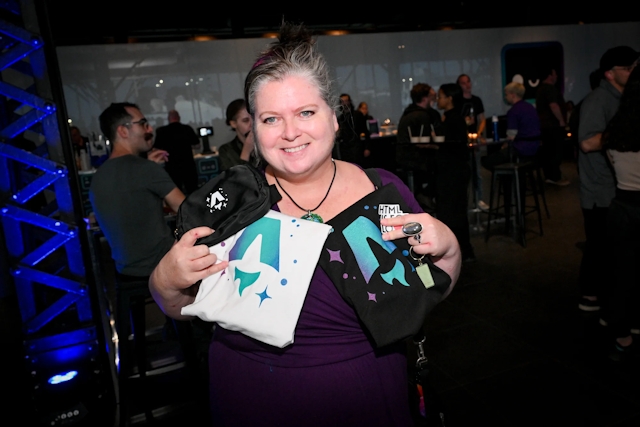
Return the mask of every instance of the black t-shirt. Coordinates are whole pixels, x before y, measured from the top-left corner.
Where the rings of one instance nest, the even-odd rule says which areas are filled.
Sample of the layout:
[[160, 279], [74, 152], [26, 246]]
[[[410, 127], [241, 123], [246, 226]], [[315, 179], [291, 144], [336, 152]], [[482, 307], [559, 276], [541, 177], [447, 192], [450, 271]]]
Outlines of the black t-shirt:
[[555, 103], [560, 107], [562, 116], [566, 118], [565, 105], [565, 101], [560, 91], [557, 86], [546, 83], [543, 83], [539, 85], [536, 95], [536, 106], [540, 121], [541, 129], [552, 129], [561, 125], [553, 113], [550, 107], [550, 104]]
[[445, 139], [444, 143], [440, 144], [438, 152], [438, 156], [446, 156], [451, 160], [456, 160], [464, 162], [468, 161], [468, 139], [465, 120], [459, 115], [458, 111], [452, 109], [444, 113], [445, 118], [443, 122], [443, 127]]
[[475, 121], [471, 125], [467, 126], [467, 131], [471, 133], [476, 133], [478, 128], [478, 115], [484, 113], [484, 108], [482, 100], [478, 96], [472, 95], [471, 98], [460, 97], [457, 108], [458, 112], [461, 117], [473, 116]]

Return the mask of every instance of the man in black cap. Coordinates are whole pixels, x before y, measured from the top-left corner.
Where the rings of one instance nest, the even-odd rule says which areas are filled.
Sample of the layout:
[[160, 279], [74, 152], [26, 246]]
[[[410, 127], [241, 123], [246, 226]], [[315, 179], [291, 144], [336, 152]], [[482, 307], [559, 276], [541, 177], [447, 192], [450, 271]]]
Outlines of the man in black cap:
[[627, 46], [619, 46], [607, 50], [601, 58], [599, 72], [602, 77], [599, 84], [584, 100], [580, 109], [578, 166], [580, 182], [580, 201], [584, 218], [586, 240], [579, 275], [579, 284], [582, 297], [578, 307], [584, 311], [596, 311], [600, 309], [603, 296], [603, 284], [607, 283], [607, 271], [610, 264], [606, 258], [608, 253], [605, 226], [609, 206], [615, 194], [615, 178], [602, 149], [601, 136], [608, 123], [617, 111], [621, 95], [628, 78], [640, 57], [640, 53]]

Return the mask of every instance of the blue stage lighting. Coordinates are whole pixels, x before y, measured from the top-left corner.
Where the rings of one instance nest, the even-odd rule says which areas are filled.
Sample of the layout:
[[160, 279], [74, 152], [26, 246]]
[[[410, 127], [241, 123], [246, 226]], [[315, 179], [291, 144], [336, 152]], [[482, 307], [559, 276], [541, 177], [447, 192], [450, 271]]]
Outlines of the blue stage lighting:
[[63, 383], [71, 380], [77, 376], [79, 371], [73, 370], [60, 374], [58, 374], [54, 375], [48, 379], [48, 383], [54, 385]]

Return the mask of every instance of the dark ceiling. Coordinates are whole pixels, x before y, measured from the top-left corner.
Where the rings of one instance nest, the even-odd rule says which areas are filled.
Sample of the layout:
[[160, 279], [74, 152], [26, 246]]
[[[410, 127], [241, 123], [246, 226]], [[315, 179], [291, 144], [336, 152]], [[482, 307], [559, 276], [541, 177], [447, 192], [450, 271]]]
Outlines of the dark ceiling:
[[[360, 33], [435, 30], [446, 28], [458, 29], [635, 21], [639, 19], [638, 14], [625, 7], [626, 0], [617, 0], [615, 11], [602, 8], [589, 8], [583, 2], [577, 10], [574, 2], [558, 1], [543, 0], [499, 2], [473, 0], [461, 1], [406, 2], [385, 7], [368, 2], [346, 4], [337, 2], [306, 3], [307, 7], [277, 7], [270, 4], [236, 5], [190, 0], [167, 2], [144, 0], [108, 0], [100, 3], [89, 0], [43, 0], [55, 46], [70, 45], [188, 40], [198, 36], [207, 36], [220, 39], [258, 37], [266, 33], [277, 31], [282, 20], [304, 24], [320, 35], [335, 30]], [[235, 11], [226, 13], [217, 9], [233, 6]]]

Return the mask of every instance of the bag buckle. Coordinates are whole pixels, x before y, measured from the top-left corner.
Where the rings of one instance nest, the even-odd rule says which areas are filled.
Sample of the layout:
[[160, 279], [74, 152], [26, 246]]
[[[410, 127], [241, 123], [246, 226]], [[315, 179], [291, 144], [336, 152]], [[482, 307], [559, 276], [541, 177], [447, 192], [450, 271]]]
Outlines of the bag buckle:
[[414, 338], [413, 342], [417, 347], [416, 351], [418, 356], [416, 363], [416, 367], [420, 369], [425, 365], [428, 360], [424, 349], [424, 344], [426, 341], [426, 336], [423, 335], [419, 341]]

